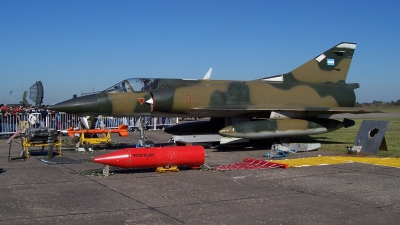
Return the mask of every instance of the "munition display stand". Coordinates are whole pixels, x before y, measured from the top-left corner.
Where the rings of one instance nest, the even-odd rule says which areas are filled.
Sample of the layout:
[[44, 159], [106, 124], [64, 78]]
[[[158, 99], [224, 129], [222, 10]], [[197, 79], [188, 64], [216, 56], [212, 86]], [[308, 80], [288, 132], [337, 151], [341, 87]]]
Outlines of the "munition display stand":
[[155, 171], [160, 173], [169, 172], [179, 172], [179, 168], [176, 166], [167, 166], [163, 167], [157, 167]]
[[94, 145], [105, 144], [108, 146], [112, 145], [111, 144], [111, 136], [109, 131], [106, 132], [108, 133], [102, 133], [103, 137], [98, 137], [98, 135], [96, 134], [86, 134], [83, 132], [80, 134], [79, 139], [76, 145], [76, 150], [80, 151], [80, 146], [85, 146], [85, 147]]
[[[78, 130], [74, 130], [74, 128], [70, 127], [67, 131], [68, 135], [71, 137], [75, 137], [75, 135], [79, 135], [79, 138], [75, 148], [79, 152], [81, 148], [78, 147], [82, 146], [95, 145], [102, 144], [111, 145], [111, 133], [117, 133], [121, 136], [124, 137], [128, 137], [128, 131], [127, 133], [128, 126], [126, 125], [120, 125], [118, 128], [114, 129], [92, 129]], [[103, 137], [99, 137], [98, 135], [103, 135]]]
[[62, 153], [62, 143], [61, 138], [57, 138], [57, 131], [53, 129], [41, 127], [42, 128], [30, 128], [26, 129], [24, 133], [22, 133], [22, 152], [26, 158], [30, 158], [29, 148], [32, 147], [41, 147], [43, 152], [45, 147], [49, 147], [50, 151], [49, 152], [49, 157], [51, 157], [52, 153], [53, 147], [58, 147], [59, 149], [59, 154], [61, 157]]

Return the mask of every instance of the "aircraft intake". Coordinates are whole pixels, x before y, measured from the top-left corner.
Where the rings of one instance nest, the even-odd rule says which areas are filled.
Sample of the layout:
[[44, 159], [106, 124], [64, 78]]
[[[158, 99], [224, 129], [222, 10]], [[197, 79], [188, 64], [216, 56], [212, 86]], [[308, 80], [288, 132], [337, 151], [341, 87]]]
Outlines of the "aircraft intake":
[[[312, 119], [308, 120], [304, 119], [269, 119], [265, 120], [260, 120], [240, 123], [228, 126], [218, 131], [221, 136], [233, 137], [251, 139], [257, 139], [270, 138], [283, 137], [298, 136], [324, 133], [333, 131], [344, 127], [343, 122], [331, 119]], [[345, 119], [347, 128], [349, 125], [351, 120]], [[354, 126], [354, 120], [353, 123]]]
[[154, 91], [150, 93], [151, 99], [151, 100], [146, 101], [146, 103], [151, 105], [152, 107], [152, 111], [159, 112], [171, 112], [173, 107], [174, 99], [174, 91], [170, 89], [165, 89], [167, 90], [160, 90]]

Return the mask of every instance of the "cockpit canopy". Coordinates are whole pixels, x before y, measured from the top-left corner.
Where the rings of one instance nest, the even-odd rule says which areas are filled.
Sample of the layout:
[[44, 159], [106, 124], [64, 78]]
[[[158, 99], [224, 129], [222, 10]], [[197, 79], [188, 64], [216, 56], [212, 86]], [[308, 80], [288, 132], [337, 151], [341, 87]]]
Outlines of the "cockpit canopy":
[[152, 78], [131, 78], [129, 79], [124, 80], [121, 82], [116, 84], [109, 88], [104, 91], [112, 93], [119, 92], [138, 92], [143, 91], [154, 90], [158, 89], [158, 79]]

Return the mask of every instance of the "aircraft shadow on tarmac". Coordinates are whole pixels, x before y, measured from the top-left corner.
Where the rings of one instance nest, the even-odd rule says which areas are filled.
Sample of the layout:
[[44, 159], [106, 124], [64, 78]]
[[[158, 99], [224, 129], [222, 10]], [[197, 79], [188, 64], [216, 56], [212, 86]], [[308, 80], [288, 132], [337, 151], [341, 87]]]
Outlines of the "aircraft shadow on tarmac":
[[[53, 150], [51, 157], [47, 157], [49, 156], [49, 153], [47, 149], [42, 150], [38, 150], [34, 149], [36, 150], [29, 150], [29, 153], [30, 157], [41, 156], [49, 158], [52, 158], [59, 155], [58, 151], [55, 151]], [[10, 153], [9, 160], [9, 162], [22, 162], [26, 161], [27, 157], [19, 151], [18, 153], [14, 153]], [[17, 155], [18, 154], [18, 157]]]

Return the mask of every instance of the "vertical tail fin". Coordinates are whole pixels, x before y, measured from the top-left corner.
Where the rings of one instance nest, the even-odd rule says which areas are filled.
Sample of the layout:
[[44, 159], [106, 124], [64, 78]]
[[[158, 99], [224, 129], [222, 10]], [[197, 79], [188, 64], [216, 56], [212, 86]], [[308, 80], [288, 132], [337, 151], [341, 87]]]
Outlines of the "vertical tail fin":
[[288, 73], [283, 75], [283, 80], [289, 82], [302, 82], [325, 83], [344, 83], [346, 79], [353, 55], [356, 47], [356, 43], [342, 42], [307, 62], [299, 67]]

